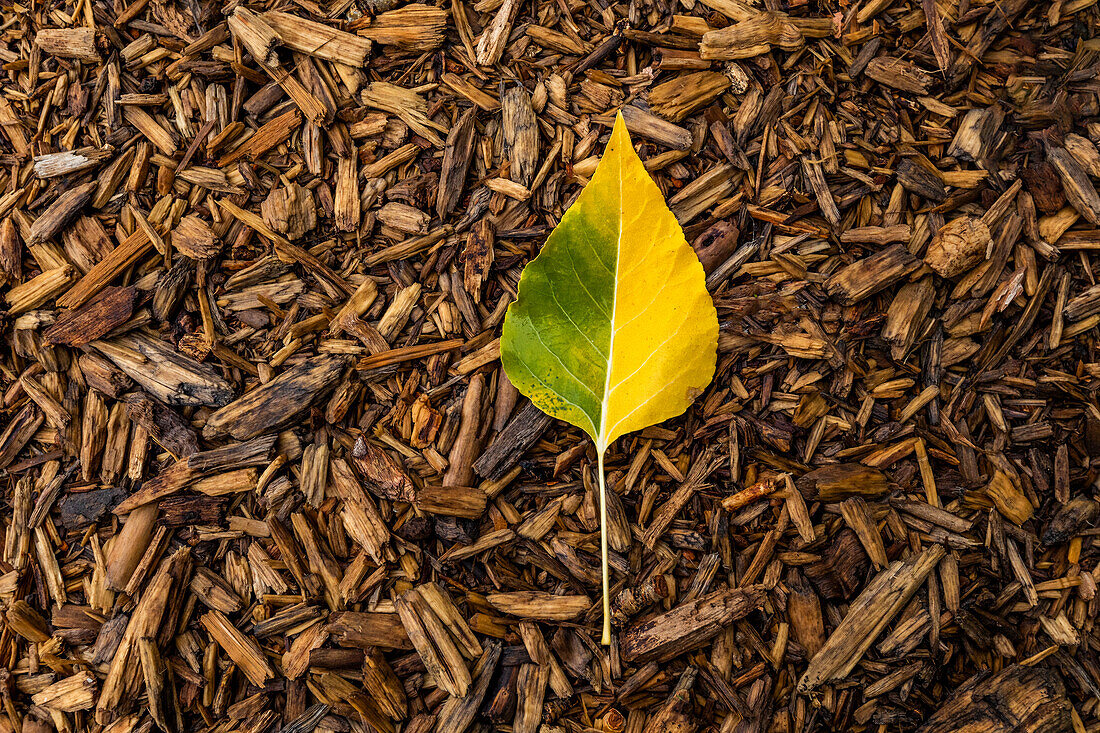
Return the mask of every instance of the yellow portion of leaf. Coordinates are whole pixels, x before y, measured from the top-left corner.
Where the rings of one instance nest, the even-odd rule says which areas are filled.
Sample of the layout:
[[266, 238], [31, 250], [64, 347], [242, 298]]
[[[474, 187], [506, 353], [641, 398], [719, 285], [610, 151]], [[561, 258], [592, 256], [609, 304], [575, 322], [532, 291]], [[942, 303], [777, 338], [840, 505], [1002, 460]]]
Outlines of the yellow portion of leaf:
[[599, 450], [625, 434], [654, 424], [683, 413], [712, 379], [715, 367], [718, 326], [716, 311], [706, 287], [703, 268], [661, 195], [632, 146], [620, 114], [601, 166], [616, 167], [620, 184], [620, 222], [610, 361], [603, 403], [603, 421], [597, 441]]

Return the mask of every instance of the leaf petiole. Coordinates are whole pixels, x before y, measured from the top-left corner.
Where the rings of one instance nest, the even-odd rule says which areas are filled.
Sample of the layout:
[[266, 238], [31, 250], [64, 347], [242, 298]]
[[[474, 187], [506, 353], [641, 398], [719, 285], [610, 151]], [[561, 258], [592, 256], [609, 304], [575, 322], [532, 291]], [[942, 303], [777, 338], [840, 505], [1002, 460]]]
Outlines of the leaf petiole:
[[610, 645], [609, 580], [606, 493], [604, 460], [605, 450], [599, 450], [598, 456], [599, 498], [601, 542], [602, 590], [603, 620], [602, 645]]

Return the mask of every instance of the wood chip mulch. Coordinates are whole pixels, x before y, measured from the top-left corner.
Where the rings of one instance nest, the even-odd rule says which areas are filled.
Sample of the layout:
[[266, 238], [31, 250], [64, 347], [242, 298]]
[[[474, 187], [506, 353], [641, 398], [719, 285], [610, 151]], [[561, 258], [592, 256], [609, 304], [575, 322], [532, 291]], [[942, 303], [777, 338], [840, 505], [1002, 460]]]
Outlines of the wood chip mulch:
[[[34, 0], [3, 4], [0, 31], [0, 733], [465, 733], [750, 733], [812, 731], [1100, 731], [1100, 638], [1096, 631], [1100, 452], [1100, 286], [1092, 253], [1100, 249], [1100, 8], [1095, 0], [630, 0], [447, 0], [438, 5], [380, 1]], [[717, 378], [685, 416], [619, 440], [608, 455], [614, 643], [601, 648], [595, 452], [587, 439], [522, 400], [500, 370], [498, 334], [520, 273], [592, 172], [619, 107], [646, 162], [703, 261], [721, 322]]]

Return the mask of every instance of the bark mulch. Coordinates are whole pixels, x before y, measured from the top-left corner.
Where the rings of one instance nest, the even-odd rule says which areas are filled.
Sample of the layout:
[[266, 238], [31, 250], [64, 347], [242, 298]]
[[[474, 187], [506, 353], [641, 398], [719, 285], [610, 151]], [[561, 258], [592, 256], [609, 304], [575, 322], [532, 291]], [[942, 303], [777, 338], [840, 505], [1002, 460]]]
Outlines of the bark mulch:
[[[311, 733], [953, 731], [1100, 731], [1100, 664], [1097, 619], [1100, 286], [1092, 253], [1100, 248], [1100, 11], [1095, 0], [629, 0], [447, 0], [438, 5], [375, 0], [212, 2], [208, 0], [36, 0], [5, 4], [0, 15], [0, 485], [0, 733]], [[522, 400], [500, 370], [498, 332], [521, 271], [591, 174], [618, 108], [704, 265], [721, 323], [717, 378], [685, 416], [620, 439], [608, 455], [614, 643], [601, 648], [595, 455], [588, 439]]]

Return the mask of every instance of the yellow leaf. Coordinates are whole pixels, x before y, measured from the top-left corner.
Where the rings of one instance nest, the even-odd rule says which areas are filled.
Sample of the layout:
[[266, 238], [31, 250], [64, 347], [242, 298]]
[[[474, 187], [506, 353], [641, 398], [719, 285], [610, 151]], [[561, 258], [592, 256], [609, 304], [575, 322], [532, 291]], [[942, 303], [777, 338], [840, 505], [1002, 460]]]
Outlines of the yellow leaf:
[[[617, 437], [682, 414], [711, 380], [715, 370], [718, 327], [716, 311], [706, 287], [704, 271], [678, 223], [633, 148], [621, 113], [599, 164], [590, 181], [521, 276], [518, 299], [508, 308], [500, 344], [502, 363], [512, 383], [546, 413], [584, 429], [596, 443], [601, 486], [601, 520], [605, 520], [603, 455]], [[603, 531], [605, 643], [610, 639], [607, 617], [606, 535]]]

